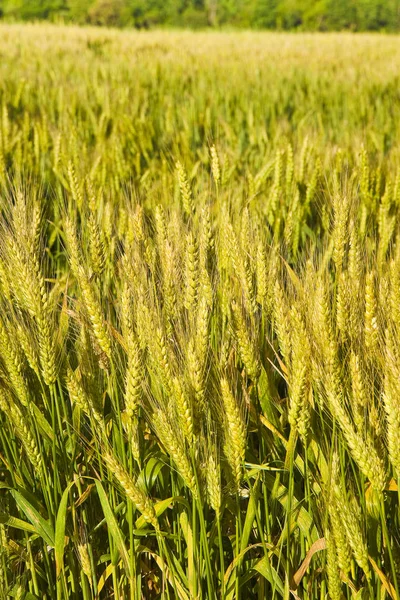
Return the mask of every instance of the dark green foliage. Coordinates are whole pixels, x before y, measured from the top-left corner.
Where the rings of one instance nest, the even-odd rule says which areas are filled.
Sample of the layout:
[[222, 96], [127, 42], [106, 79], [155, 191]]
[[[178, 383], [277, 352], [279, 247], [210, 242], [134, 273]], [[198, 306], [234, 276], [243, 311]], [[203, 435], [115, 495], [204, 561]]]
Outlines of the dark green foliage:
[[170, 26], [197, 28], [224, 26], [251, 28], [322, 31], [337, 30], [374, 31], [398, 31], [400, 23], [400, 0], [0, 0], [0, 18], [15, 20], [63, 20], [73, 22], [122, 27], [127, 26], [143, 27]]

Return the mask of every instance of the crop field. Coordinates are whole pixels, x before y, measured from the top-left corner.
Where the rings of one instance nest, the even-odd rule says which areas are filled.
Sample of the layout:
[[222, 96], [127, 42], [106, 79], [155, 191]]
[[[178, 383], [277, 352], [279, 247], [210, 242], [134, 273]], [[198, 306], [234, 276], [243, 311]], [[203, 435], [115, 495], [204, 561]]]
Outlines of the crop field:
[[395, 35], [141, 32], [45, 25], [1, 25], [0, 30], [0, 599], [37, 600], [159, 600], [394, 600], [400, 598], [400, 45]]

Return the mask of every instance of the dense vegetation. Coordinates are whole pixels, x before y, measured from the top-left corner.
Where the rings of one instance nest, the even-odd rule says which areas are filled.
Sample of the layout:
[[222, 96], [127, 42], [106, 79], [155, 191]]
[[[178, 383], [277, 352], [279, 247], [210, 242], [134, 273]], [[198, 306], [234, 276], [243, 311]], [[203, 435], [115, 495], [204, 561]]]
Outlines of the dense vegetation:
[[0, 112], [0, 598], [39, 599], [149, 598], [192, 599], [398, 599], [400, 550], [398, 479], [400, 475], [400, 169], [400, 47], [395, 37], [332, 35], [137, 33], [30, 25], [1, 27]]
[[198, 28], [224, 26], [264, 28], [273, 29], [295, 29], [328, 31], [347, 29], [361, 31], [398, 30], [400, 26], [400, 0], [32, 0], [0, 0], [0, 15], [9, 20], [61, 20], [79, 23], [89, 23], [99, 25], [145, 27], [160, 26], [169, 26]]

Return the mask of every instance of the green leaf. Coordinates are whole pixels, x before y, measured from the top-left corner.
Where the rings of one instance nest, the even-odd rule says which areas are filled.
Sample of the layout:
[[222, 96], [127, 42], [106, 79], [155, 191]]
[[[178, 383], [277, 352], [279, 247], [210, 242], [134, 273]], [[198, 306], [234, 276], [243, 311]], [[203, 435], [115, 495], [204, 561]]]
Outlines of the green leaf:
[[113, 572], [116, 567], [113, 563], [109, 563], [106, 568], [102, 574], [98, 582], [98, 587], [97, 589], [99, 595], [101, 592], [107, 580]]
[[[126, 509], [126, 505], [125, 502], [120, 502], [114, 509], [114, 514], [118, 514]], [[106, 523], [106, 519], [104, 518], [98, 523], [96, 525], [90, 532], [92, 534], [102, 528]]]
[[156, 481], [161, 470], [165, 466], [165, 462], [160, 460], [157, 456], [152, 456], [148, 461], [145, 466], [140, 473], [137, 480], [137, 484], [143, 486], [148, 490], [150, 490]]
[[10, 492], [14, 498], [19, 508], [26, 516], [35, 528], [36, 533], [45, 541], [47, 545], [54, 547], [55, 543], [54, 539], [55, 537], [51, 524], [43, 518], [40, 514], [26, 499], [21, 493], [16, 490], [11, 490]]
[[278, 424], [276, 420], [275, 409], [272, 402], [273, 392], [271, 388], [271, 383], [269, 379], [268, 375], [264, 367], [262, 367], [260, 375], [258, 382], [258, 391], [261, 407], [264, 414], [276, 428]]
[[21, 590], [19, 586], [20, 585], [15, 585], [13, 589], [8, 593], [7, 598], [14, 598], [21, 597], [25, 600], [39, 600], [38, 596], [37, 596], [30, 592], [23, 592], [22, 596], [20, 596]]
[[74, 483], [73, 481], [64, 491], [59, 507], [56, 520], [55, 535], [55, 550], [56, 572], [57, 579], [64, 567], [63, 561], [65, 540], [66, 515], [67, 511], [68, 495], [71, 488]]
[[109, 530], [114, 540], [118, 550], [127, 570], [130, 571], [130, 566], [129, 555], [125, 545], [123, 537], [118, 525], [104, 489], [100, 481], [96, 480], [95, 482], [98, 494]]
[[270, 562], [268, 557], [264, 557], [258, 561], [254, 567], [254, 569], [260, 573], [265, 579], [269, 581], [273, 588], [277, 590], [279, 594], [283, 597], [285, 588], [277, 572]]
[[14, 528], [31, 533], [37, 533], [35, 527], [30, 523], [24, 521], [15, 517], [5, 514], [0, 514], [0, 524], [7, 525]]
[[[313, 542], [317, 540], [320, 537], [317, 530], [312, 517], [294, 495], [292, 498], [292, 519], [299, 528], [304, 536], [308, 538]], [[279, 501], [286, 511], [289, 506], [289, 496], [288, 489], [281, 483], [279, 483], [277, 488], [275, 488], [275, 478], [270, 473], [266, 472], [264, 474], [264, 480], [265, 484], [270, 491], [274, 493], [274, 498]]]
[[[225, 586], [227, 593], [227, 598], [229, 597], [233, 598], [235, 588], [236, 566], [240, 564], [245, 555], [254, 548], [259, 548], [263, 546], [260, 542], [246, 547], [237, 555], [227, 569], [224, 576]], [[284, 587], [277, 572], [272, 566], [268, 558], [264, 556], [263, 558], [259, 560], [253, 568], [266, 578], [277, 591], [283, 596], [284, 591]], [[272, 547], [268, 544], [266, 544], [268, 548]]]
[[243, 552], [247, 546], [249, 541], [255, 518], [256, 514], [257, 507], [255, 499], [255, 496], [257, 496], [258, 488], [258, 480], [253, 487], [250, 492], [250, 496], [246, 513], [245, 523], [244, 524], [241, 537], [240, 552]]
[[32, 402], [31, 407], [34, 413], [35, 420], [42, 432], [51, 442], [54, 442], [55, 436], [53, 431], [50, 425], [38, 407]]

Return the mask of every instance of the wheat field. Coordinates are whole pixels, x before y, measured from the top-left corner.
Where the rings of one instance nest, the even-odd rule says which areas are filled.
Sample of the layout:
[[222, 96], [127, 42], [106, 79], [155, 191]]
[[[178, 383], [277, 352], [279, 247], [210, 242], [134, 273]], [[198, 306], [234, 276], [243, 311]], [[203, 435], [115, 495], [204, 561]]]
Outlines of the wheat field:
[[241, 33], [140, 32], [41, 25], [1, 25], [0, 38], [0, 599], [39, 600], [152, 599], [181, 600], [400, 599], [399, 476], [400, 472], [400, 39], [388, 35]]

